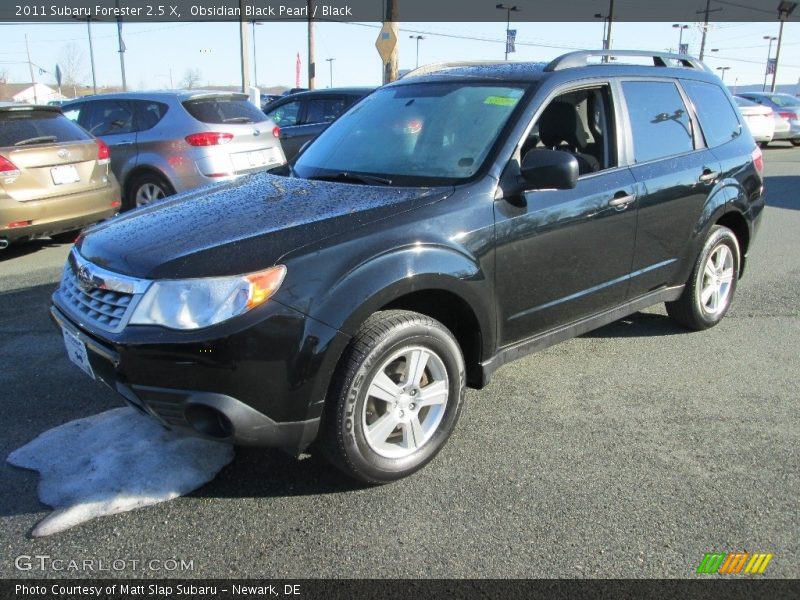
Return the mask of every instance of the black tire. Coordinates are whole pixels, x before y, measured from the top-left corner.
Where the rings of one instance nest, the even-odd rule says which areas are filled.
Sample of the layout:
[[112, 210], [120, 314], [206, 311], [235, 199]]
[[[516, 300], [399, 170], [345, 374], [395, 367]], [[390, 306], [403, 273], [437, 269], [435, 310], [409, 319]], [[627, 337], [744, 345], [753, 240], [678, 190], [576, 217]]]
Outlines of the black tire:
[[151, 201], [175, 194], [174, 189], [166, 179], [160, 175], [152, 171], [148, 171], [134, 176], [126, 187], [126, 193], [123, 202], [123, 210], [125, 211], [142, 206], [148, 203], [143, 201], [142, 193], [146, 190], [159, 190], [158, 197], [154, 197]]
[[[715, 225], [711, 230], [693, 268], [692, 273], [680, 298], [673, 302], [666, 302], [667, 313], [672, 319], [690, 329], [697, 330], [707, 329], [719, 323], [727, 312], [733, 299], [740, 271], [740, 251], [737, 238], [731, 230], [723, 226]], [[709, 266], [709, 258], [719, 258], [724, 255], [723, 245], [730, 252], [731, 266], [729, 286], [723, 290], [724, 282], [728, 280], [727, 268], [717, 270], [712, 262]], [[716, 286], [719, 294], [718, 301], [715, 306], [713, 292], [705, 301], [702, 296], [708, 289], [712, 289]], [[714, 274], [710, 275], [706, 270], [707, 264]]]
[[800, 140], [794, 139], [790, 141], [793, 146], [800, 146]]
[[[454, 429], [462, 407], [465, 390], [465, 367], [461, 350], [453, 336], [440, 322], [423, 315], [409, 311], [392, 310], [378, 312], [369, 317], [349, 344], [336, 371], [327, 400], [318, 446], [327, 459], [346, 474], [365, 483], [382, 484], [410, 475], [423, 467], [436, 456]], [[403, 394], [394, 404], [368, 393], [377, 378], [388, 377]], [[439, 386], [437, 396], [445, 405], [422, 406], [426, 393], [431, 396], [434, 384]], [[389, 432], [383, 443], [376, 441], [375, 424], [383, 418], [388, 425], [382, 429]], [[427, 357], [423, 370], [410, 367], [415, 352]], [[409, 375], [412, 370], [422, 374], [418, 388]], [[405, 414], [405, 419], [416, 419], [416, 428], [408, 422], [393, 421]], [[387, 371], [402, 367], [408, 370], [388, 376]], [[414, 396], [420, 401], [415, 407]], [[427, 431], [422, 429], [427, 422]]]
[[761, 141], [763, 142], [759, 142], [759, 146], [762, 148], [767, 148], [769, 144], [769, 142], [765, 141]]

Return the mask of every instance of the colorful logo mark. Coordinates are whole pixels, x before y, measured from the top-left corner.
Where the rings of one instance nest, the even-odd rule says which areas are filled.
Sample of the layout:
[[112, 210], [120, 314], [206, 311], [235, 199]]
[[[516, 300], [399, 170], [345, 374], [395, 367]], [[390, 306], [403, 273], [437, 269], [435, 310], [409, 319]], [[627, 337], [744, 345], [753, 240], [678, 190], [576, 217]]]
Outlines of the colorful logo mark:
[[736, 574], [744, 573], [747, 574], [763, 574], [767, 566], [773, 557], [772, 553], [756, 553], [740, 552], [738, 553], [706, 553], [696, 571], [698, 574], [703, 573]]

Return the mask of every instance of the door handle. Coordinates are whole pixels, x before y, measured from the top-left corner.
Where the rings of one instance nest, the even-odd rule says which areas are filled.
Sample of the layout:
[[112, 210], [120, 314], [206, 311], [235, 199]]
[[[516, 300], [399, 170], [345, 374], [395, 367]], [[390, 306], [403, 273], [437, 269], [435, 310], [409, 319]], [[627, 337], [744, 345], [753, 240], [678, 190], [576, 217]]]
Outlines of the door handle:
[[715, 181], [719, 175], [719, 172], [713, 171], [709, 169], [705, 169], [699, 178], [699, 182], [704, 183], [710, 183]]
[[625, 209], [630, 204], [636, 200], [636, 194], [624, 194], [624, 191], [616, 195], [608, 202], [608, 206], [612, 207], [620, 211]]
[[129, 146], [134, 144], [134, 142], [132, 141], [121, 141], [116, 143], [113, 145], [118, 147], [121, 146]]

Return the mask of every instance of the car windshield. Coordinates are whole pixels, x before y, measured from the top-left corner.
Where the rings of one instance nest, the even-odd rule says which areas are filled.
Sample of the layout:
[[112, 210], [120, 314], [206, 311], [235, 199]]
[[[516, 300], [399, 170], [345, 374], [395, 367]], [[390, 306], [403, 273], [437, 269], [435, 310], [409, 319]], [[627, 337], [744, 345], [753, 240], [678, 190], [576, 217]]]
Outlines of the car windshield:
[[800, 98], [795, 97], [788, 94], [774, 94], [768, 96], [768, 99], [781, 108], [786, 107], [794, 107], [800, 105]]
[[741, 107], [748, 107], [759, 106], [755, 102], [738, 96], [734, 96], [734, 99], [737, 105]]
[[383, 178], [397, 184], [418, 185], [452, 184], [470, 178], [480, 169], [525, 91], [522, 85], [501, 86], [485, 83], [421, 83], [392, 86], [377, 91], [363, 100], [331, 125], [299, 158], [293, 168], [298, 176], [308, 178], [354, 178], [341, 176], [366, 175]]

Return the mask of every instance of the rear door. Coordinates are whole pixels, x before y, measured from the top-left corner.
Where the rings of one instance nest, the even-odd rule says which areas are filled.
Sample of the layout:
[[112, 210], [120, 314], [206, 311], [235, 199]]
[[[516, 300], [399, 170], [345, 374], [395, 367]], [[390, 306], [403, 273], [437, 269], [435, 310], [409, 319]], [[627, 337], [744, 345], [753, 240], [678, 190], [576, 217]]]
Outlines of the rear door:
[[25, 110], [21, 111], [0, 111], [0, 155], [17, 167], [18, 173], [0, 180], [0, 197], [4, 193], [13, 199], [22, 202], [66, 195], [98, 188], [107, 185], [103, 180], [107, 167], [98, 166], [98, 143], [83, 130], [57, 111], [43, 110]]
[[111, 154], [111, 169], [120, 181], [124, 181], [127, 170], [136, 162], [137, 152], [137, 139], [133, 107], [130, 101], [110, 99], [87, 101], [81, 110], [78, 123], [93, 135], [102, 139], [109, 146]]
[[636, 240], [629, 297], [637, 297], [660, 287], [681, 283], [674, 280], [706, 201], [720, 175], [720, 163], [706, 147], [682, 90], [672, 79], [625, 79], [621, 84], [626, 109], [632, 154], [630, 170], [641, 187], [639, 203]]

